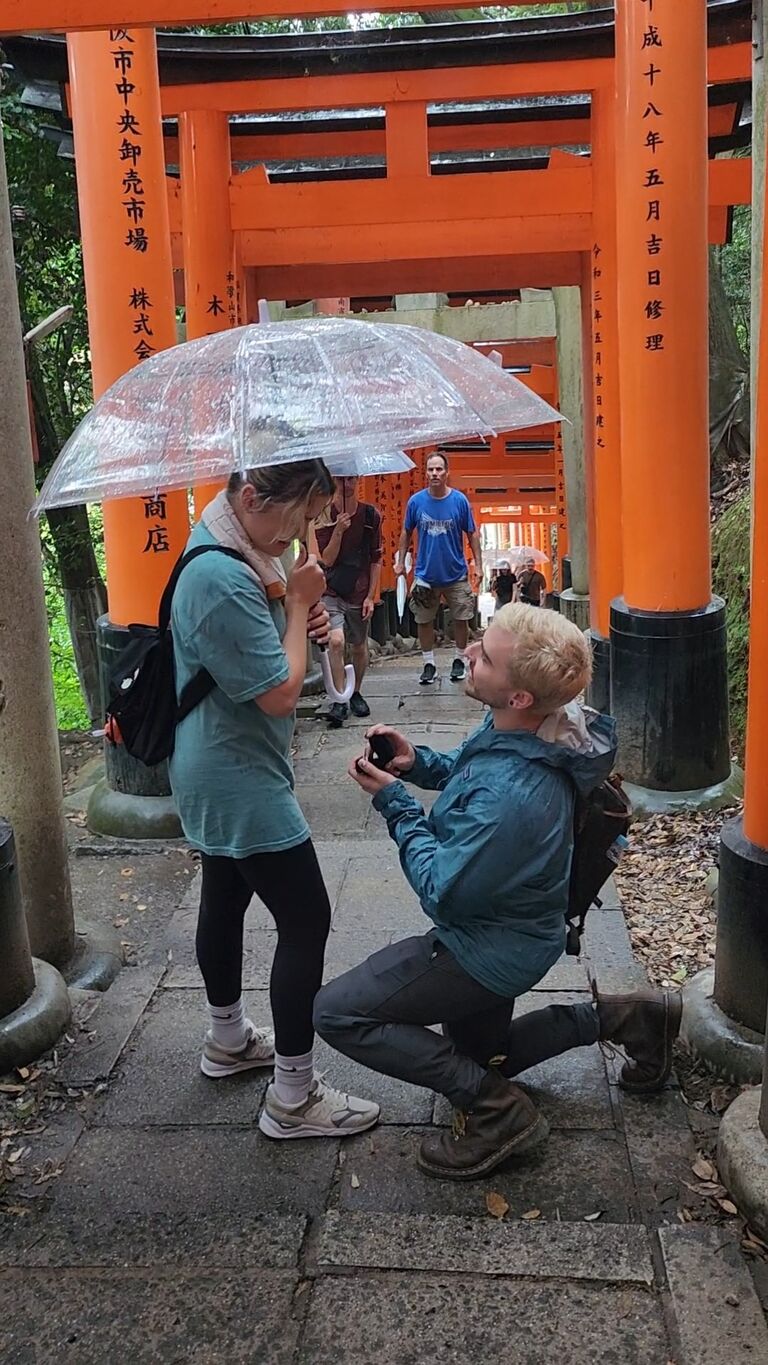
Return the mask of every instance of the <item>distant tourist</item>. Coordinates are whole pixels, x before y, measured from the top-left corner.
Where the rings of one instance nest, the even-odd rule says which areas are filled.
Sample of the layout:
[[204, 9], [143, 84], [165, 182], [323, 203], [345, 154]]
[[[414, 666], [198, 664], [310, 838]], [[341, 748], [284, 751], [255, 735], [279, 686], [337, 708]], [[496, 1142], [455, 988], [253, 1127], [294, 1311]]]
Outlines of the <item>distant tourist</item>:
[[449, 678], [453, 682], [462, 682], [467, 674], [463, 656], [469, 637], [469, 623], [476, 615], [475, 598], [469, 583], [463, 538], [468, 539], [478, 576], [482, 582], [482, 550], [469, 501], [463, 493], [448, 486], [449, 468], [446, 455], [436, 454], [429, 457], [426, 467], [427, 487], [409, 498], [403, 530], [400, 538], [396, 568], [398, 574], [405, 573], [405, 557], [415, 530], [418, 540], [416, 564], [410, 606], [417, 625], [424, 666], [418, 682], [422, 685], [434, 684], [438, 676], [434, 653], [435, 637], [434, 623], [442, 600], [447, 604], [453, 625], [456, 653]]
[[519, 575], [517, 580], [518, 600], [529, 605], [546, 607], [547, 589], [546, 581], [543, 575], [536, 567], [534, 557], [530, 557], [525, 560], [523, 569]]
[[495, 598], [496, 611], [514, 600], [517, 579], [508, 561], [501, 560], [494, 572], [491, 579], [490, 589]]
[[359, 478], [339, 478], [329, 512], [314, 528], [322, 565], [325, 569], [327, 586], [323, 601], [330, 618], [329, 650], [336, 686], [341, 692], [344, 684], [345, 644], [349, 644], [355, 675], [355, 689], [348, 704], [334, 701], [329, 712], [329, 722], [334, 727], [342, 726], [350, 711], [358, 718], [368, 717], [371, 710], [360, 692], [369, 661], [368, 639], [370, 623], [378, 597], [382, 557], [381, 514], [373, 504], [359, 501]]

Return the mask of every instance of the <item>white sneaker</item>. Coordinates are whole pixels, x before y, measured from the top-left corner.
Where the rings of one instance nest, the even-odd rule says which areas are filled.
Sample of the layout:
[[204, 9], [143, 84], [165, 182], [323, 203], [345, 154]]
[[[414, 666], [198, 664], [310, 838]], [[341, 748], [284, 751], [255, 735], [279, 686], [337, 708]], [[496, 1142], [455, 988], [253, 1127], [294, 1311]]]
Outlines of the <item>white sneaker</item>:
[[380, 1108], [378, 1104], [351, 1096], [327, 1085], [322, 1076], [315, 1076], [307, 1100], [291, 1107], [278, 1099], [273, 1083], [268, 1087], [263, 1110], [259, 1119], [259, 1129], [268, 1137], [279, 1139], [329, 1136], [336, 1138], [361, 1132], [375, 1125], [380, 1115]]
[[206, 1034], [201, 1061], [201, 1072], [211, 1078], [219, 1078], [235, 1074], [249, 1069], [272, 1067], [274, 1063], [274, 1033], [266, 1028], [257, 1028], [250, 1019], [246, 1019], [247, 1041], [240, 1049], [233, 1050], [227, 1049], [215, 1041], [210, 1030]]

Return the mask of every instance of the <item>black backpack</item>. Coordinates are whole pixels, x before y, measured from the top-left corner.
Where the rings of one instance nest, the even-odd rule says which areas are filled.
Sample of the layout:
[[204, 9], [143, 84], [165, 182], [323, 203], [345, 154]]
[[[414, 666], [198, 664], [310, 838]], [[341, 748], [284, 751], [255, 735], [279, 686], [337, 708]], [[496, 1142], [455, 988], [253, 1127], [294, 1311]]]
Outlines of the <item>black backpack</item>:
[[244, 556], [237, 551], [223, 546], [212, 545], [197, 547], [181, 555], [174, 567], [163, 593], [158, 613], [158, 627], [132, 623], [128, 628], [131, 637], [110, 674], [105, 734], [114, 743], [122, 743], [129, 754], [151, 767], [173, 754], [176, 727], [215, 687], [215, 679], [203, 668], [186, 684], [178, 704], [176, 700], [174, 654], [170, 622], [173, 595], [180, 575], [184, 567], [202, 554], [217, 552], [246, 563]]
[[336, 561], [333, 565], [325, 570], [326, 576], [327, 590], [342, 600], [347, 600], [352, 594], [366, 555], [370, 553], [369, 547], [375, 528], [375, 508], [370, 504], [363, 504], [365, 509], [363, 535], [359, 549], [350, 552], [348, 558]]
[[570, 878], [568, 908], [565, 915], [567, 928], [566, 954], [578, 957], [587, 913], [593, 904], [601, 906], [599, 894], [618, 863], [624, 846], [621, 841], [627, 834], [631, 817], [631, 806], [618, 774], [612, 774], [586, 797], [577, 792], [574, 816], [574, 846]]

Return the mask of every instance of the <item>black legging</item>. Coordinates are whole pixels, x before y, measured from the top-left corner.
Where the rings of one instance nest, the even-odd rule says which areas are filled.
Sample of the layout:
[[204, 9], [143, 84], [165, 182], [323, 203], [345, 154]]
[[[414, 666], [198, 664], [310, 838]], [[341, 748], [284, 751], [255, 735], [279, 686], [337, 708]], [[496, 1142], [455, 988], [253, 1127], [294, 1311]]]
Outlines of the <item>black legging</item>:
[[313, 1045], [312, 1008], [322, 980], [325, 943], [330, 929], [331, 908], [314, 847], [309, 840], [287, 851], [260, 853], [240, 859], [202, 855], [202, 892], [196, 939], [197, 957], [210, 1004], [221, 1008], [238, 1001], [242, 988], [242, 959], [244, 916], [253, 893], [259, 896], [274, 918], [278, 933], [270, 980], [270, 996], [277, 1052], [290, 1057], [307, 1053]]

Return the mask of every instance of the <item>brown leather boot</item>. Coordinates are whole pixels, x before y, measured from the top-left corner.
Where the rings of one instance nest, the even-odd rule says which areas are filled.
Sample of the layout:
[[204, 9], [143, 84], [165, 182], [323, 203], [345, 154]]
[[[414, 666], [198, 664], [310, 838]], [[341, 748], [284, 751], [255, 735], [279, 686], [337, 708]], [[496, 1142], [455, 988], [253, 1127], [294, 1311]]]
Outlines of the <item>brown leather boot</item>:
[[623, 1048], [630, 1057], [621, 1070], [620, 1084], [625, 1090], [637, 1093], [649, 1093], [661, 1089], [670, 1075], [672, 1064], [672, 1048], [679, 1031], [682, 1011], [681, 993], [662, 990], [650, 990], [619, 996], [601, 995], [596, 988], [594, 992], [599, 1022], [600, 1039], [612, 1042]]
[[457, 1180], [471, 1180], [484, 1176], [510, 1157], [525, 1154], [541, 1146], [547, 1140], [549, 1128], [546, 1120], [522, 1089], [493, 1071], [488, 1071], [472, 1110], [467, 1113], [456, 1111], [453, 1129], [424, 1138], [416, 1162], [423, 1172], [433, 1177]]

